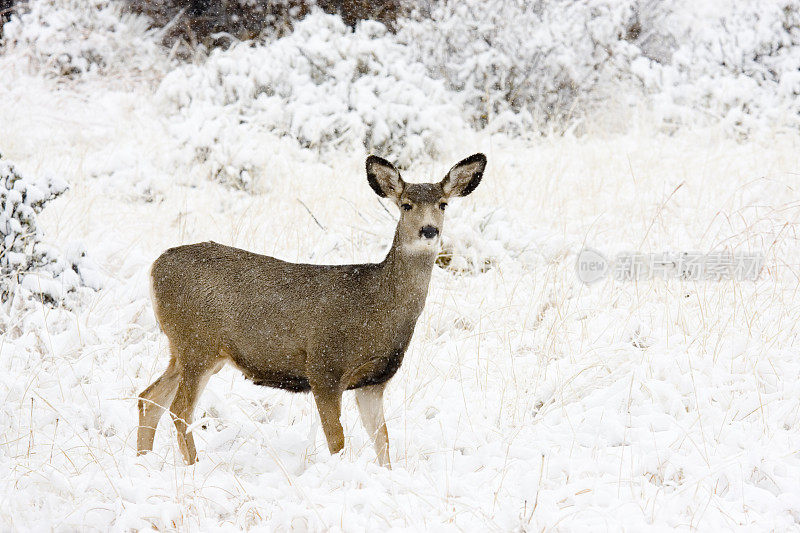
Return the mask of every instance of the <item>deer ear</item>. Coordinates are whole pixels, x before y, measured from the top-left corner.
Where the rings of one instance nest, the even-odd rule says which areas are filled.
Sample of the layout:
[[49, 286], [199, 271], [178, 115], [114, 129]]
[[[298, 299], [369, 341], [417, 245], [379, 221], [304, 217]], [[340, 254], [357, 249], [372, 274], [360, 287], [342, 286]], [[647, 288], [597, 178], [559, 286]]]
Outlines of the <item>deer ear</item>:
[[465, 196], [471, 193], [478, 185], [482, 179], [487, 160], [484, 154], [480, 153], [476, 153], [464, 159], [452, 167], [440, 184], [446, 197], [455, 196]]
[[378, 196], [398, 201], [403, 191], [405, 184], [402, 179], [398, 170], [388, 161], [375, 155], [370, 155], [366, 161], [366, 168], [368, 183]]

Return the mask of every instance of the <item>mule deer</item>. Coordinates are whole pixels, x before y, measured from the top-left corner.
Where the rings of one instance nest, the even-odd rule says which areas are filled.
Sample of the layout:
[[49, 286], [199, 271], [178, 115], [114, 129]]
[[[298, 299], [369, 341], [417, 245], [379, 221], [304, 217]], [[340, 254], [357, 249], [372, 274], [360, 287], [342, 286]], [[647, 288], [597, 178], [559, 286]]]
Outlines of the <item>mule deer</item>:
[[367, 182], [379, 196], [392, 200], [401, 210], [391, 249], [381, 264], [325, 265], [296, 264], [211, 242], [173, 247], [156, 259], [151, 268], [151, 295], [157, 321], [169, 340], [170, 360], [166, 371], [139, 396], [138, 454], [152, 450], [156, 427], [167, 405], [174, 421], [180, 450], [187, 464], [195, 463], [196, 451], [192, 434], [187, 432], [197, 400], [209, 378], [229, 362], [257, 384], [298, 392], [312, 391], [331, 454], [338, 452], [345, 446], [340, 420], [342, 391], [354, 390], [362, 422], [373, 442], [379, 463], [390, 467], [387, 431], [382, 400], [385, 386], [400, 366], [425, 302], [448, 199], [471, 194], [481, 180], [486, 163], [484, 154], [475, 154], [454, 165], [440, 183], [405, 183], [390, 161], [371, 155], [366, 160]]

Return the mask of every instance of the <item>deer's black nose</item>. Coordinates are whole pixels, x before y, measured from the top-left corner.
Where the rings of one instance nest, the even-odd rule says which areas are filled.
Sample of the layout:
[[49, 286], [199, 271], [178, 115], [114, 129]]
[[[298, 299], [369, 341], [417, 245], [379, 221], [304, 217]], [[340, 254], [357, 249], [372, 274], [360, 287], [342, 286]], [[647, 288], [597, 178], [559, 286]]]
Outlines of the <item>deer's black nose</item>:
[[429, 225], [421, 228], [420, 232], [420, 236], [430, 239], [436, 237], [439, 233], [438, 228]]

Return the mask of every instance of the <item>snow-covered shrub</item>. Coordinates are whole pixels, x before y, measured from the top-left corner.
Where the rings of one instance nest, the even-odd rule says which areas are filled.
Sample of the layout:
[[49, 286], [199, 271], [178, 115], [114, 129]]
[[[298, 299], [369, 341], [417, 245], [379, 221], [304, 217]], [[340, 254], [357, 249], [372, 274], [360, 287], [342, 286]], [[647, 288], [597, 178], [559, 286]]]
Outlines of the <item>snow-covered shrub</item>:
[[42, 241], [42, 232], [37, 223], [37, 215], [47, 203], [67, 190], [67, 185], [64, 181], [54, 178], [35, 179], [21, 175], [14, 166], [0, 155], [0, 250], [0, 301], [6, 301], [19, 285], [25, 290], [37, 295], [49, 303], [59, 303], [67, 292], [75, 290], [80, 286], [99, 288], [97, 279], [80, 246], [75, 245], [63, 256]]
[[728, 1], [687, 3], [667, 0], [545, 0], [533, 3], [516, 0], [465, 0], [435, 3], [428, 16], [405, 22], [398, 35], [433, 78], [443, 79], [451, 90], [462, 92], [468, 103], [465, 113], [475, 126], [513, 133], [564, 128], [611, 103], [622, 105], [649, 103], [663, 125], [717, 122], [744, 133], [755, 126], [800, 125], [800, 0], [765, 2]]
[[183, 146], [182, 159], [205, 167], [209, 175], [240, 184], [245, 173], [250, 182], [260, 170], [258, 146], [251, 146], [252, 132], [262, 130], [293, 138], [303, 146], [316, 151], [333, 149], [374, 151], [406, 167], [419, 156], [436, 157], [444, 143], [465, 126], [461, 116], [459, 96], [445, 89], [443, 82], [430, 79], [422, 65], [409, 60], [406, 47], [398, 43], [382, 24], [364, 20], [353, 33], [336, 17], [316, 11], [298, 24], [292, 34], [265, 45], [237, 44], [226, 50], [214, 50], [203, 64], [184, 66], [165, 77], [157, 93], [167, 113], [172, 116], [172, 130]]
[[168, 47], [176, 46], [182, 55], [186, 55], [194, 45], [209, 48], [228, 44], [233, 40], [246, 40], [261, 37], [278, 37], [290, 33], [295, 21], [304, 17], [313, 5], [313, 0], [236, 0], [230, 1], [188, 0], [125, 0], [132, 12], [145, 15], [151, 19], [153, 26], [161, 29], [162, 42]]
[[[513, 0], [465, 0], [458, 2], [426, 3], [425, 11], [401, 22], [397, 36], [386, 32], [380, 25], [364, 20], [352, 35], [340, 21], [317, 14], [297, 25], [294, 34], [261, 46], [236, 45], [232, 50], [213, 54], [208, 63], [192, 69], [191, 82], [201, 81], [192, 101], [219, 100], [222, 87], [233, 114], [246, 121], [256, 118], [282, 135], [294, 136], [306, 147], [349, 146], [353, 136], [369, 149], [382, 149], [381, 139], [404, 140], [409, 132], [436, 131], [433, 119], [412, 125], [415, 117], [431, 117], [430, 109], [449, 104], [474, 127], [515, 134], [564, 129], [596, 112], [644, 104], [655, 110], [656, 127], [718, 122], [742, 134], [755, 127], [794, 126], [800, 124], [800, 0], [759, 3], [733, 1], [685, 3], [669, 0], [544, 0], [536, 3]], [[185, 72], [164, 83], [173, 95]], [[412, 147], [406, 151], [409, 157], [437, 152]], [[266, 113], [254, 113], [280, 101], [282, 107]], [[396, 114], [405, 106], [419, 112]]]
[[440, 2], [433, 7], [429, 16], [405, 24], [398, 35], [432, 77], [443, 79], [451, 90], [463, 93], [468, 103], [465, 113], [474, 125], [516, 133], [546, 126], [567, 124], [601, 102], [612, 82], [618, 86], [628, 80], [629, 62], [638, 56], [640, 50], [629, 41], [636, 22], [637, 2], [606, 0], [561, 0], [534, 2], [511, 0], [467, 0], [458, 2]]
[[651, 94], [655, 108], [665, 123], [675, 125], [720, 121], [743, 134], [758, 126], [800, 126], [800, 0], [780, 0], [772, 2], [752, 2], [742, 1], [715, 3], [695, 2], [665, 10], [653, 22], [659, 26], [651, 30], [667, 38], [673, 45], [668, 58], [639, 57], [632, 65], [632, 70]]
[[188, 0], [126, 0], [132, 12], [149, 16], [156, 27], [163, 28], [162, 35], [164, 44], [171, 47], [177, 44], [199, 44], [210, 47], [229, 44], [232, 39], [244, 40], [258, 38], [271, 38], [280, 37], [290, 33], [296, 21], [305, 17], [315, 5], [327, 13], [340, 15], [345, 23], [353, 29], [359, 20], [375, 20], [391, 28], [399, 16], [407, 11], [402, 0]]
[[164, 54], [147, 28], [149, 22], [146, 18], [124, 13], [122, 3], [112, 0], [30, 0], [4, 27], [3, 41], [5, 61], [24, 60], [23, 66], [53, 76], [75, 78], [89, 73], [108, 74], [123, 70], [130, 72], [150, 71], [155, 67], [153, 58]]

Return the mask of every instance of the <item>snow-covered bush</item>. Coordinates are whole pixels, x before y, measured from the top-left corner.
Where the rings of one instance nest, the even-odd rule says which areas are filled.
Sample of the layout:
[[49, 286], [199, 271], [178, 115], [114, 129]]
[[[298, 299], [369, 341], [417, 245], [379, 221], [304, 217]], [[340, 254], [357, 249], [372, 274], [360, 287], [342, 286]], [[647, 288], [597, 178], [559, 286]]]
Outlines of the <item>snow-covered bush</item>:
[[[375, 151], [405, 167], [420, 156], [435, 158], [445, 142], [466, 125], [461, 117], [460, 96], [445, 89], [443, 82], [430, 79], [422, 65], [409, 60], [406, 47], [398, 43], [382, 24], [364, 20], [353, 33], [339, 18], [316, 11], [298, 24], [291, 35], [260, 46], [241, 42], [227, 50], [214, 50], [203, 64], [184, 66], [165, 77], [158, 92], [166, 113], [172, 115], [172, 130], [183, 146], [183, 161], [203, 165], [210, 175], [239, 184], [251, 182], [259, 171], [257, 146], [250, 146], [252, 131], [262, 130], [293, 138], [303, 146], [316, 151], [334, 149]], [[229, 155], [231, 146], [238, 146], [234, 156]]]
[[177, 49], [181, 55], [187, 55], [191, 48], [199, 46], [209, 48], [226, 45], [233, 40], [245, 40], [260, 37], [279, 37], [291, 32], [294, 22], [306, 16], [314, 0], [242, 0], [224, 1], [194, 0], [125, 0], [130, 10], [135, 13], [145, 15], [151, 19], [153, 26], [161, 29], [159, 33], [165, 46]]
[[392, 28], [399, 16], [407, 11], [402, 0], [125, 0], [132, 11], [149, 16], [157, 28], [164, 28], [161, 32], [164, 44], [171, 48], [177, 44], [182, 49], [188, 44], [210, 47], [229, 44], [232, 39], [244, 40], [258, 38], [276, 38], [290, 33], [295, 23], [305, 17], [315, 5], [327, 13], [340, 15], [345, 23], [354, 29], [359, 20], [375, 20]]
[[150, 23], [146, 18], [124, 13], [122, 3], [112, 0], [31, 0], [3, 26], [3, 45], [5, 61], [24, 60], [24, 67], [53, 76], [75, 78], [89, 73], [100, 74], [110, 74], [123, 70], [134, 73], [152, 70], [154, 66], [153, 58], [164, 54], [146, 26]]
[[406, 22], [398, 36], [435, 79], [444, 79], [449, 89], [463, 93], [468, 103], [465, 113], [474, 125], [512, 133], [565, 128], [612, 102], [620, 106], [648, 102], [663, 125], [719, 122], [740, 132], [759, 126], [799, 125], [800, 117], [800, 1], [752, 2], [685, 2], [648, 0], [547, 0], [533, 3], [514, 0], [466, 0], [434, 4], [429, 16]]
[[638, 48], [629, 41], [636, 21], [637, 2], [605, 0], [560, 0], [537, 2], [525, 2], [514, 0], [468, 0], [459, 2], [441, 2], [435, 5], [429, 16], [405, 24], [398, 36], [413, 52], [416, 59], [424, 65], [431, 76], [445, 81], [449, 89], [463, 94], [467, 101], [466, 115], [476, 127], [491, 125], [493, 129], [516, 133], [549, 125], [566, 125], [599, 103], [613, 81], [617, 87], [629, 79], [629, 62], [639, 55]]
[[14, 166], [0, 156], [0, 254], [0, 301], [6, 301], [20, 284], [24, 290], [37, 295], [50, 304], [60, 302], [68, 291], [73, 291], [81, 286], [99, 287], [96, 275], [85, 258], [85, 253], [80, 246], [74, 246], [63, 256], [42, 241], [42, 232], [37, 223], [37, 215], [47, 203], [67, 190], [67, 185], [64, 181], [54, 178], [35, 179], [21, 175]]
[[772, 2], [751, 2], [741, 1], [718, 3], [697, 2], [661, 10], [660, 16], [650, 22], [659, 25], [650, 29], [650, 33], [658, 33], [672, 44], [669, 57], [661, 59], [643, 56], [632, 63], [632, 71], [652, 95], [654, 107], [663, 122], [675, 126], [719, 121], [744, 134], [757, 127], [800, 126], [800, 0], [781, 0]]

